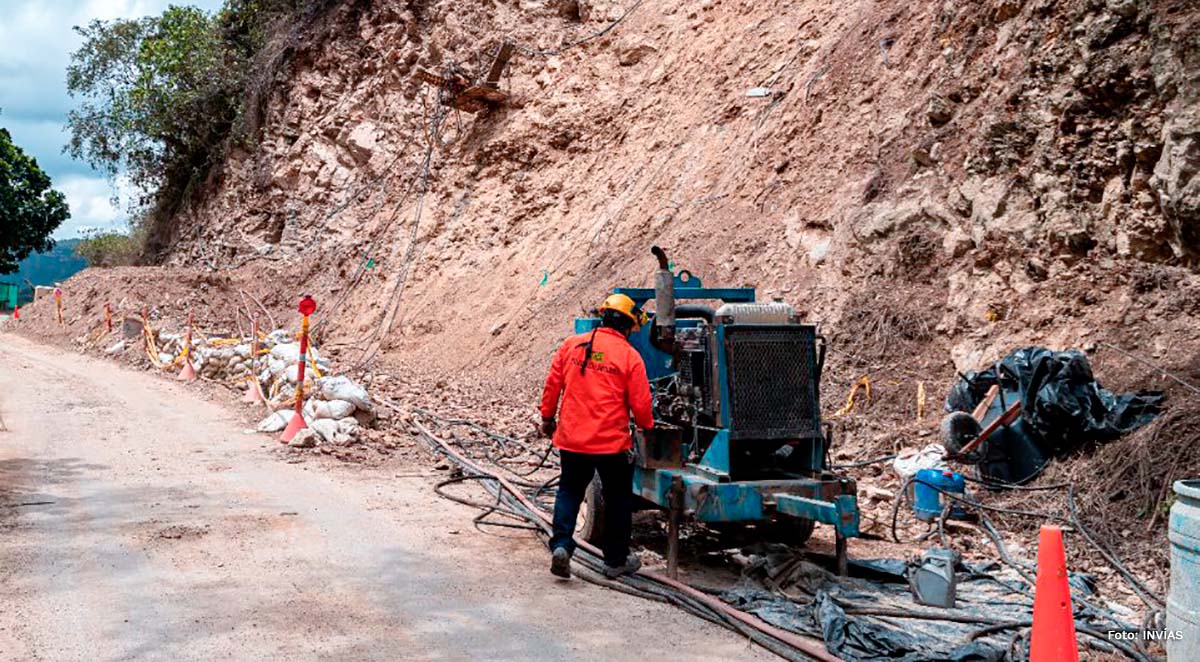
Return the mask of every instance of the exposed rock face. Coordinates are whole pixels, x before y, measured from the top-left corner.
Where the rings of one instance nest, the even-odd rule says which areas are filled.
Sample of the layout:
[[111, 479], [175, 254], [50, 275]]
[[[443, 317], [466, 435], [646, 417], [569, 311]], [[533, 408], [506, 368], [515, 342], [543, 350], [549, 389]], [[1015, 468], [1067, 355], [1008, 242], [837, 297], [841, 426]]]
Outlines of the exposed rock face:
[[[334, 299], [330, 331], [454, 366], [479, 365], [496, 356], [537, 356], [570, 326], [561, 321], [614, 285], [644, 284], [653, 265], [644, 252], [652, 242], [670, 246], [677, 262], [714, 284], [756, 284], [803, 301], [831, 324], [846, 316], [856, 290], [881, 279], [892, 291], [913, 291], [934, 306], [963, 306], [938, 327], [951, 335], [1011, 313], [1000, 303], [1017, 296], [1059, 297], [1056, 282], [1076, 269], [1147, 262], [1192, 266], [1198, 253], [1197, 45], [1200, 8], [1188, 0], [1088, 0], [886, 1], [765, 3], [740, 0], [645, 3], [602, 36], [629, 4], [596, 0], [503, 3], [433, 0], [429, 2], [336, 3], [292, 55], [268, 97], [256, 151], [234, 153], [199, 202], [177, 219], [166, 262], [217, 267], [278, 262], [323, 300]], [[417, 69], [482, 73], [502, 36], [521, 45], [501, 83], [511, 95], [505, 107], [478, 115], [441, 111], [433, 88], [412, 79]]]
[[1172, 118], [1163, 128], [1161, 157], [1154, 170], [1154, 189], [1157, 193], [1165, 216], [1170, 225], [1172, 243], [1179, 255], [1195, 256], [1200, 250], [1200, 114], [1192, 108]]

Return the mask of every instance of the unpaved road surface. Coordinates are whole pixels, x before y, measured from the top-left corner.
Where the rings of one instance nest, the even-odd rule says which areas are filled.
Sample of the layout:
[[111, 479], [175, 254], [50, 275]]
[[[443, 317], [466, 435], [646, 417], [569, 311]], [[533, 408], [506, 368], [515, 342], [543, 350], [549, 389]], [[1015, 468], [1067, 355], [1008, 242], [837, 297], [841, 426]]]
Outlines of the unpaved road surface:
[[237, 413], [202, 399], [186, 386], [0, 333], [0, 413], [8, 431], [0, 431], [0, 660], [385, 659], [457, 660], [462, 659], [771, 659], [741, 638], [670, 608], [576, 581], [560, 582], [548, 575], [545, 552], [529, 537], [484, 536], [469, 526], [474, 511], [436, 498], [427, 477], [287, 462], [289, 455], [271, 438], [246, 433]]

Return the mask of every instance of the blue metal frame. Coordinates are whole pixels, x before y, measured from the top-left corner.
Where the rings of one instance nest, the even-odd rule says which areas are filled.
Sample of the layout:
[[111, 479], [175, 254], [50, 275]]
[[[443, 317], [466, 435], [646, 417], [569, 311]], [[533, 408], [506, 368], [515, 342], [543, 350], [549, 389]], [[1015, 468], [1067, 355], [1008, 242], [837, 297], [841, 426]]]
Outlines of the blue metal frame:
[[812, 520], [831, 525], [844, 537], [857, 537], [859, 533], [859, 512], [856, 495], [842, 494], [833, 498], [832, 502], [789, 494], [776, 494], [776, 507], [779, 513]]

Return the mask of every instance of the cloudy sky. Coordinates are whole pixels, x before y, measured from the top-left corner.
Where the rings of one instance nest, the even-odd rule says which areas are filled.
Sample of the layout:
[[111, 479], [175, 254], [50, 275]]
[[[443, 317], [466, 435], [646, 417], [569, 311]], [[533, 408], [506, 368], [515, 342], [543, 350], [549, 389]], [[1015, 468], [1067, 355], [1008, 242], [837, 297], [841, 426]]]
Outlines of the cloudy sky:
[[123, 209], [110, 203], [115, 187], [105, 177], [62, 153], [68, 134], [64, 127], [72, 102], [66, 91], [66, 69], [71, 54], [80, 44], [82, 39], [71, 29], [94, 19], [132, 18], [161, 13], [169, 4], [197, 6], [212, 12], [222, 4], [222, 0], [0, 0], [0, 91], [0, 126], [9, 129], [16, 144], [33, 157], [52, 178], [54, 187], [64, 193], [71, 207], [72, 216], [54, 235], [60, 239], [75, 237], [86, 228], [125, 229], [127, 215]]

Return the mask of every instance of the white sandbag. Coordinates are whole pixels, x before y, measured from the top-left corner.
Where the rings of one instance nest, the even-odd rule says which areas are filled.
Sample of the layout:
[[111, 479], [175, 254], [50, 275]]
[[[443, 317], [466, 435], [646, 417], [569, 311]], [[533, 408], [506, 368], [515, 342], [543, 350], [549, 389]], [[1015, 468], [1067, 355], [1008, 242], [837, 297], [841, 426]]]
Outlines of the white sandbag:
[[332, 443], [336, 434], [338, 433], [338, 425], [336, 421], [329, 419], [317, 419], [309, 423], [309, 427], [324, 441]]
[[920, 469], [946, 469], [947, 465], [943, 458], [946, 452], [943, 445], [936, 443], [931, 443], [917, 451], [913, 449], [906, 449], [900, 452], [899, 456], [893, 461], [893, 468], [903, 481], [915, 475]]
[[295, 364], [299, 358], [299, 343], [295, 342], [276, 344], [270, 351], [270, 356], [275, 359], [286, 363]]
[[319, 388], [318, 393], [323, 400], [344, 400], [354, 404], [356, 409], [368, 412], [373, 411], [373, 405], [366, 389], [344, 376], [331, 376], [319, 380]]
[[353, 417], [345, 417], [337, 420], [339, 432], [345, 434], [356, 436], [360, 427], [358, 421]]
[[[287, 367], [285, 373], [288, 383], [294, 384], [298, 381], [299, 369], [299, 364], [294, 364]], [[311, 365], [306, 362], [305, 375], [306, 391], [311, 389], [306, 385], [311, 385], [316, 380], [314, 372]]]
[[290, 421], [293, 414], [293, 410], [279, 410], [271, 414], [264, 419], [257, 425], [256, 430], [259, 432], [269, 433], [282, 431]]
[[[289, 342], [276, 345], [270, 349], [270, 356], [276, 359], [292, 365], [298, 363], [300, 355], [300, 346], [298, 342]], [[309, 361], [315, 360], [319, 361], [320, 357], [314, 348], [309, 347]]]
[[315, 400], [309, 400], [313, 405], [313, 411], [315, 418], [322, 419], [343, 419], [352, 416], [356, 408], [354, 404], [348, 401], [342, 400]]

